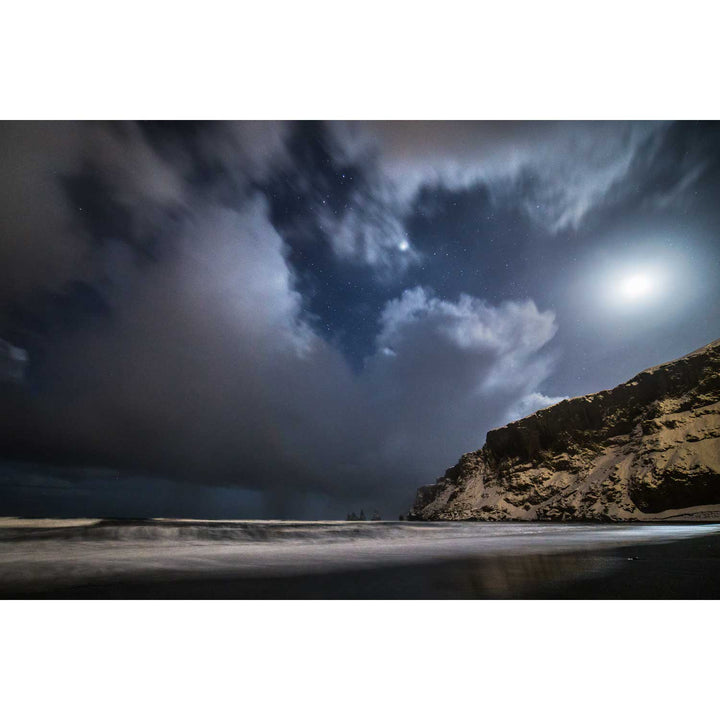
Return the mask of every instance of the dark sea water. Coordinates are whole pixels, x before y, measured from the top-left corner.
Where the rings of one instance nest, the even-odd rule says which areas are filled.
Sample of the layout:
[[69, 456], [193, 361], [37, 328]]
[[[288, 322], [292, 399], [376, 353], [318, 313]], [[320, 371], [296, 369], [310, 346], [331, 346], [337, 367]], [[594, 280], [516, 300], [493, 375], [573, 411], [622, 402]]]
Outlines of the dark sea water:
[[720, 598], [720, 524], [647, 524], [607, 525], [531, 523], [298, 522], [164, 520], [26, 520], [0, 519], [0, 598], [149, 598], [358, 599], [671, 598]]

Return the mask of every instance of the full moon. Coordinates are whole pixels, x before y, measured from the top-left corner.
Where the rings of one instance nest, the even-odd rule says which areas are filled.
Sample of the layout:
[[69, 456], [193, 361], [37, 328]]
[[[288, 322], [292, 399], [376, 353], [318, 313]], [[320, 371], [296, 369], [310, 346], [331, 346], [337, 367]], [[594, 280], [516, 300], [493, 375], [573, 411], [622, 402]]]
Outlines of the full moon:
[[640, 273], [627, 276], [622, 279], [620, 283], [620, 291], [624, 298], [628, 300], [639, 300], [651, 294], [654, 289], [654, 284], [649, 275]]

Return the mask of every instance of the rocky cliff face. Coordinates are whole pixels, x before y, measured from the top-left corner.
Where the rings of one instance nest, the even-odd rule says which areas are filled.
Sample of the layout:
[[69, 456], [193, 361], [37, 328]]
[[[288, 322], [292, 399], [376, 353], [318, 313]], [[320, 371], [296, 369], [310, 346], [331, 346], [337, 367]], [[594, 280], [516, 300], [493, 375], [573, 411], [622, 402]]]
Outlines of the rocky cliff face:
[[720, 520], [720, 339], [684, 357], [644, 371], [614, 389], [566, 400], [488, 433], [483, 449], [467, 454], [432, 485], [419, 488], [410, 518], [420, 520]]

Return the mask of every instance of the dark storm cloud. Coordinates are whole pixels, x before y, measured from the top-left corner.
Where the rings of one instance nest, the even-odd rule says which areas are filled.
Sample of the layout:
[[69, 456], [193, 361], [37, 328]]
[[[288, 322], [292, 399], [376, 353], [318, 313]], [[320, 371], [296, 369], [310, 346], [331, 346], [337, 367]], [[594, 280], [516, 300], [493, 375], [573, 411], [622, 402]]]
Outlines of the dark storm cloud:
[[[607, 201], [642, 159], [648, 162], [668, 128], [663, 125], [454, 124], [380, 124], [313, 126], [271, 123], [131, 124], [7, 124], [2, 127], [3, 183], [0, 335], [30, 355], [25, 386], [3, 384], [0, 446], [5, 457], [80, 466], [118, 468], [143, 480], [126, 481], [128, 494], [158, 475], [205, 488], [236, 487], [264, 496], [267, 514], [293, 516], [315, 513], [337, 516], [362, 505], [396, 513], [408, 507], [414, 490], [466, 451], [481, 446], [487, 429], [557, 400], [542, 391], [561, 353], [551, 342], [559, 329], [555, 311], [523, 293], [496, 302], [472, 291], [433, 292], [432, 282], [402, 281], [420, 264], [433, 265], [426, 248], [414, 245], [406, 220], [425, 188], [440, 186], [446, 193], [476, 188], [506, 205], [515, 191], [518, 210], [552, 234], [574, 226]], [[342, 303], [361, 309], [362, 321], [347, 311], [337, 323], [347, 335], [368, 334], [368, 342], [350, 358], [346, 347], [325, 329]], [[662, 186], [671, 194], [693, 184], [690, 164], [684, 178]]]
[[1, 123], [0, 128], [0, 229], [0, 300], [4, 303], [22, 297], [38, 287], [59, 286], [70, 277], [75, 277], [83, 261], [86, 242], [58, 179], [77, 165], [80, 141], [80, 134], [76, 125], [61, 123]]
[[[448, 463], [465, 445], [481, 440], [482, 422], [500, 423], [510, 406], [547, 375], [547, 363], [532, 357], [555, 333], [551, 313], [539, 313], [531, 303], [493, 308], [466, 296], [456, 304], [436, 301], [418, 287], [387, 305], [382, 315], [377, 351], [361, 376], [353, 374], [341, 353], [316, 335], [302, 319], [302, 300], [292, 287], [292, 276], [283, 255], [283, 242], [268, 220], [265, 202], [257, 197], [239, 212], [217, 207], [187, 222], [172, 259], [127, 276], [113, 297], [113, 322], [54, 342], [52, 363], [57, 380], [35, 413], [26, 418], [12, 444], [77, 464], [84, 458], [137, 472], [152, 471], [202, 483], [230, 483], [266, 492], [282, 509], [285, 496], [297, 503], [306, 492], [341, 498], [345, 506], [355, 501], [402, 508], [427, 460]], [[19, 419], [7, 416], [4, 434], [12, 438]]]
[[3, 161], [0, 176], [0, 286], [4, 302], [20, 298], [25, 294], [41, 288], [60, 288], [69, 280], [96, 278], [103, 255], [91, 251], [111, 233], [122, 234], [118, 239], [127, 244], [137, 244], [167, 232], [167, 219], [192, 207], [199, 192], [196, 185], [199, 160], [223, 179], [215, 184], [205, 182], [206, 192], [222, 193], [218, 186], [231, 187], [241, 194], [251, 182], [263, 180], [268, 172], [282, 163], [284, 125], [277, 123], [239, 123], [202, 125], [192, 131], [191, 142], [183, 142], [182, 130], [162, 135], [162, 141], [151, 142], [157, 133], [153, 126], [130, 123], [2, 122], [0, 126], [0, 157]]

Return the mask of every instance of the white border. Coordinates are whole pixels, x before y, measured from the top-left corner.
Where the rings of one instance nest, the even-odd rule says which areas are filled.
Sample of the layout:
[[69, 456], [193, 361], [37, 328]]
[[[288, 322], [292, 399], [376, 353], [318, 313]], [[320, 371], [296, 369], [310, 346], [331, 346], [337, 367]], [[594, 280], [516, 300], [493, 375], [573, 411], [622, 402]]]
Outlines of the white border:
[[75, 0], [61, 3], [42, 1], [4, 7], [0, 59], [3, 69], [1, 116], [7, 119], [128, 118], [305, 119], [309, 118], [566, 119], [697, 119], [718, 117], [716, 30], [711, 3], [688, 0], [682, 3], [609, 0], [602, 2], [506, 0], [498, 4], [446, 1], [441, 4], [371, 0], [344, 5], [330, 0], [189, 3], [152, 0], [133, 0], [111, 5]]

